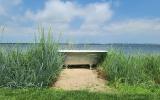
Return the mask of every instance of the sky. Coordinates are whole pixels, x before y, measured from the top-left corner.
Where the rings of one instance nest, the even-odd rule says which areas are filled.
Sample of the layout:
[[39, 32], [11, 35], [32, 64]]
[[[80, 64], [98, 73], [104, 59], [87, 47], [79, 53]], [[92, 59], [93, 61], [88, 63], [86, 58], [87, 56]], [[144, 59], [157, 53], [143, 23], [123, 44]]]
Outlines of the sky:
[[46, 36], [48, 33], [48, 31], [51, 27], [53, 38], [61, 42], [74, 43], [137, 43], [141, 44], [146, 43], [156, 44], [160, 44], [160, 0], [0, 0], [0, 42], [15, 43], [19, 43], [34, 42], [35, 37], [39, 37], [39, 28], [44, 28]]

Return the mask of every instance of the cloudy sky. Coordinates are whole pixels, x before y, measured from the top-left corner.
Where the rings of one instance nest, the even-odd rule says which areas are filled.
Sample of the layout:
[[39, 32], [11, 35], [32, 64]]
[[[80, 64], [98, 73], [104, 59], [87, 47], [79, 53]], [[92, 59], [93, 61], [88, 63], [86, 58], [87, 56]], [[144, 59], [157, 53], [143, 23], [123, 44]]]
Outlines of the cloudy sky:
[[153, 43], [160, 44], [160, 0], [0, 0], [0, 27], [1, 31], [0, 38], [0, 42], [33, 42], [34, 38], [38, 33], [38, 26], [43, 26], [47, 32], [49, 27], [52, 27], [53, 35], [54, 39], [60, 37], [61, 42], [86, 43]]

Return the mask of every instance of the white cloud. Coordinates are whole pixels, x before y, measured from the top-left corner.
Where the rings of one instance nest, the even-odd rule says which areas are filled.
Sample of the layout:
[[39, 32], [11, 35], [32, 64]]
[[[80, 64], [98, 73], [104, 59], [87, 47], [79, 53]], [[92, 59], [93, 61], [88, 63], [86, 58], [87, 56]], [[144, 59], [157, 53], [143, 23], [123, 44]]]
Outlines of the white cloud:
[[32, 19], [38, 22], [43, 22], [47, 23], [45, 22], [49, 23], [52, 22], [52, 23], [56, 22], [54, 23], [59, 22], [67, 22], [71, 20], [73, 16], [74, 17], [76, 12], [75, 8], [76, 9], [75, 5], [71, 2], [64, 2], [57, 0], [51, 0], [47, 2], [46, 3], [44, 9], [40, 10], [39, 11], [35, 13], [31, 11], [27, 11], [26, 15], [27, 17]]
[[12, 11], [12, 8], [18, 5], [23, 1], [21, 0], [0, 0], [0, 15], [9, 15], [7, 14], [11, 9]]
[[0, 4], [0, 16], [3, 15], [5, 15], [5, 10], [4, 9]]
[[81, 27], [82, 30], [91, 30], [89, 31], [93, 30], [97, 29], [97, 30], [102, 27], [102, 25], [106, 24], [106, 22], [110, 20], [112, 16], [113, 11], [111, 9], [109, 4], [107, 3], [94, 3], [96, 4], [91, 4], [87, 6], [87, 7], [83, 9], [84, 11], [84, 16], [83, 14], [84, 18], [84, 22], [82, 26]]
[[105, 30], [113, 34], [126, 34], [124, 33], [131, 34], [140, 34], [138, 35], [143, 34], [160, 34], [160, 19], [134, 19], [130, 20], [125, 20], [118, 22], [113, 22], [109, 25], [105, 27], [104, 26], [104, 30]]
[[48, 0], [50, 1], [46, 2], [44, 9], [40, 10], [37, 12], [30, 11], [30, 10], [26, 12], [26, 17], [36, 22], [36, 23], [40, 23], [44, 25], [51, 25], [55, 26], [55, 31], [58, 27], [61, 30], [67, 31], [68, 34], [72, 34], [68, 31], [73, 31], [72, 26], [70, 28], [70, 22], [74, 20], [74, 18], [79, 17], [82, 19], [83, 19], [82, 25], [80, 26], [79, 30], [83, 31], [84, 30], [89, 31], [97, 29], [101, 27], [101, 25], [104, 25], [107, 21], [111, 19], [113, 11], [111, 10], [110, 6], [107, 2], [101, 3], [95, 3], [87, 4], [85, 7], [83, 4], [83, 6], [71, 1], [66, 1], [66, 2], [59, 0]]
[[96, 22], [96, 24], [101, 23], [103, 23], [111, 19], [112, 15], [112, 11], [113, 12], [111, 9], [109, 4], [107, 3], [93, 3], [95, 4], [90, 4], [83, 9], [82, 10], [84, 11], [81, 11], [85, 14], [82, 16], [84, 16], [86, 23], [91, 23], [95, 24]]

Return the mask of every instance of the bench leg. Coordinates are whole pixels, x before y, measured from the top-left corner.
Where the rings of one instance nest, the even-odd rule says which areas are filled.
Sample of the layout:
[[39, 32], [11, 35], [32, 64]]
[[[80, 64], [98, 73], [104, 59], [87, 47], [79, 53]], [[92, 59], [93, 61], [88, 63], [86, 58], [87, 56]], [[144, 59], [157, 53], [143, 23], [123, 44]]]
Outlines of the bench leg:
[[90, 69], [91, 71], [92, 69], [92, 64], [89, 65]]
[[68, 65], [65, 65], [65, 68], [68, 69]]

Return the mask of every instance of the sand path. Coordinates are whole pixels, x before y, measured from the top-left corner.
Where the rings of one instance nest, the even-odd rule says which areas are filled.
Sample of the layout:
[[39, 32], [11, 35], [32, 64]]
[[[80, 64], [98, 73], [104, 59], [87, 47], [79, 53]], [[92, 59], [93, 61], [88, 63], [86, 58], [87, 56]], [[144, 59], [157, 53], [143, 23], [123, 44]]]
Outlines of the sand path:
[[110, 90], [110, 88], [106, 86], [106, 81], [102, 79], [98, 78], [96, 70], [92, 70], [81, 68], [77, 68], [75, 69], [63, 69], [57, 81], [54, 85], [55, 88], [58, 88], [66, 90], [83, 90], [98, 91], [103, 91]]

